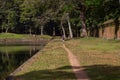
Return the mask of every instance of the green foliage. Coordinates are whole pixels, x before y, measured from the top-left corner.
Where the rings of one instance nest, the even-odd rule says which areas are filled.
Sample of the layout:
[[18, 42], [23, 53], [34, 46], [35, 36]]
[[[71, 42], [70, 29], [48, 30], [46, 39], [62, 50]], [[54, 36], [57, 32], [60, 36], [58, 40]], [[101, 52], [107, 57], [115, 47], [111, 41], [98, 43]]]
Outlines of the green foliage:
[[95, 6], [100, 5], [100, 2], [104, 0], [85, 0], [85, 5], [87, 6], [91, 6], [91, 5]]
[[105, 0], [103, 4], [105, 12], [106, 13], [105, 20], [107, 20], [113, 18], [114, 19], [120, 17], [120, 5], [119, 0], [114, 1], [116, 0], [106, 0], [106, 2]]
[[[1, 0], [0, 3], [0, 32], [4, 32], [8, 30], [10, 32], [26, 33], [28, 32], [30, 28], [33, 33], [38, 32], [36, 33], [40, 33], [41, 32], [37, 30], [41, 28], [41, 24], [43, 26], [49, 26], [48, 24], [50, 20], [54, 20], [54, 22], [56, 22], [51, 24], [56, 24], [60, 27], [60, 23], [59, 23], [61, 19], [65, 13], [69, 13], [70, 21], [74, 27], [81, 27], [81, 22], [80, 18], [81, 6], [84, 6], [85, 12], [84, 10], [85, 14], [87, 27], [91, 28], [91, 26], [96, 26], [100, 23], [112, 18], [113, 19], [119, 18], [120, 16], [119, 0], [83, 0], [85, 2], [81, 2], [82, 0]], [[60, 28], [57, 29], [60, 30]], [[74, 31], [75, 28], [73, 28]]]
[[15, 21], [17, 21], [16, 16], [17, 16], [15, 11], [8, 11], [7, 19], [8, 21], [7, 26], [11, 28], [11, 29], [15, 28], [13, 27], [16, 26], [17, 22]]
[[22, 3], [21, 8], [22, 12], [20, 16], [20, 20], [22, 23], [31, 22], [31, 19], [34, 15], [35, 17], [36, 11], [34, 10], [36, 10], [34, 6], [34, 2], [30, 0], [29, 1], [25, 0], [23, 4]]
[[63, 10], [63, 12], [67, 13], [71, 13], [72, 12], [74, 8], [72, 4], [67, 4], [69, 5], [64, 5]]
[[0, 14], [1, 18], [1, 22], [0, 27], [2, 28], [2, 32], [4, 32], [4, 30], [8, 31], [11, 30], [12, 31], [13, 29], [13, 32], [19, 22], [18, 20], [19, 18], [19, 12], [20, 14], [19, 9], [19, 4], [21, 4], [22, 0], [16, 0], [18, 1], [14, 0], [6, 0], [2, 3], [4, 4], [1, 9], [1, 13], [0, 11], [1, 15]]
[[96, 26], [100, 23], [110, 19], [114, 19], [120, 17], [120, 9], [119, 11], [120, 7], [119, 9], [119, 4], [118, 0], [103, 0], [105, 1], [101, 0], [86, 0], [85, 5], [86, 3], [86, 14], [88, 27], [89, 26], [93, 25]]

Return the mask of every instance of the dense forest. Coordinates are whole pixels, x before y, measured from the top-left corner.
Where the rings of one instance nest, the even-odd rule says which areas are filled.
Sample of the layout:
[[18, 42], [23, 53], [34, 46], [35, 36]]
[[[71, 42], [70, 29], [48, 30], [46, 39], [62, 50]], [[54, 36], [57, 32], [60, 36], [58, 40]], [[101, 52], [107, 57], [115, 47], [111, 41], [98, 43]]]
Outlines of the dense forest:
[[105, 21], [111, 19], [118, 19], [120, 16], [120, 4], [119, 0], [0, 0], [0, 33], [6, 32], [24, 34], [42, 34], [40, 35], [46, 34], [54, 36], [59, 36], [64, 35], [62, 36], [67, 37], [69, 36], [70, 38], [82, 36], [82, 37], [87, 36], [87, 32], [90, 28], [97, 27], [95, 28], [99, 27], [97, 25], [104, 22]]

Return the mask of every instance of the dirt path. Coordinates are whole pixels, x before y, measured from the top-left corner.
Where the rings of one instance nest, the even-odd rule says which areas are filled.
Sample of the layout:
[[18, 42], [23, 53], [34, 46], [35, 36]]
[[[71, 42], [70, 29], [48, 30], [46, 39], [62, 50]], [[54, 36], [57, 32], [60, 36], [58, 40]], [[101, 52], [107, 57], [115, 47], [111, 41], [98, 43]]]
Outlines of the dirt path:
[[76, 58], [73, 54], [65, 45], [64, 43], [63, 46], [64, 50], [65, 49], [68, 54], [68, 56], [69, 60], [74, 72], [77, 79], [78, 80], [90, 80], [86, 74], [84, 70], [81, 66]]

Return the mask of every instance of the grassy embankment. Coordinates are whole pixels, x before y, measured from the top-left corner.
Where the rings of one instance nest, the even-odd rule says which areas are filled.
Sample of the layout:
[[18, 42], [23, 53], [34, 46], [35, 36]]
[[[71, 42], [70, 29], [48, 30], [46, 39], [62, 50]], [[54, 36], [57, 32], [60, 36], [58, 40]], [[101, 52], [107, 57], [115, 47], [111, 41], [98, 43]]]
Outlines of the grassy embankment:
[[[53, 37], [47, 35], [39, 36], [41, 35], [36, 35], [22, 34], [8, 33], [0, 33], [0, 39], [2, 40], [6, 40], [13, 39], [10, 41], [14, 40], [13, 42], [13, 44], [16, 39], [17, 40], [21, 39], [19, 40], [24, 39], [28, 40], [33, 39], [31, 40], [38, 39], [42, 39], [49, 40]], [[26, 45], [20, 46], [14, 46], [15, 44], [11, 46], [7, 46], [0, 44], [0, 51], [4, 52], [8, 51], [7, 52], [19, 51], [22, 50], [26, 50], [33, 49], [31, 48], [35, 46], [24, 46]], [[41, 47], [37, 47], [38, 49]], [[18, 45], [18, 44], [17, 43], [17, 45]], [[21, 45], [22, 45], [22, 44], [21, 43]]]
[[[91, 79], [92, 80], [120, 80], [120, 59], [120, 41], [109, 40], [94, 38], [85, 38], [83, 39], [75, 39], [68, 41], [65, 42], [66, 46], [76, 55], [80, 63], [88, 74]], [[25, 78], [25, 80], [63, 80], [75, 80], [75, 77], [71, 69], [67, 56], [67, 53], [59, 46], [62, 46], [62, 42], [58, 41], [53, 41], [51, 42], [50, 42], [38, 56], [36, 61], [34, 61], [34, 63], [23, 68], [23, 70], [15, 74], [17, 75], [17, 76]]]
[[85, 70], [88, 74], [91, 79], [92, 80], [120, 80], [120, 41], [110, 40], [101, 39], [95, 38], [83, 38], [85, 39], [81, 39], [71, 40], [66, 42], [67, 47], [76, 55], [80, 63], [84, 68]]
[[24, 78], [26, 80], [76, 80], [75, 76], [72, 71], [69, 61], [67, 57], [67, 53], [65, 51], [61, 46], [62, 46], [62, 42], [58, 40], [56, 41], [54, 40], [47, 44], [40, 54], [37, 55], [37, 59], [35, 61], [34, 60], [32, 64], [27, 65], [24, 67], [23, 67], [22, 71], [21, 71], [17, 73], [16, 72], [16, 76]]
[[51, 37], [47, 35], [39, 36], [41, 35], [33, 35], [25, 34], [21, 34], [9, 33], [0, 33], [0, 39], [18, 39], [31, 38], [37, 38], [50, 39]]
[[27, 50], [25, 51], [32, 50], [36, 50], [34, 49], [39, 50], [44, 46], [0, 46], [0, 52], [7, 53], [5, 52], [10, 53], [12, 53], [20, 51], [24, 51]]

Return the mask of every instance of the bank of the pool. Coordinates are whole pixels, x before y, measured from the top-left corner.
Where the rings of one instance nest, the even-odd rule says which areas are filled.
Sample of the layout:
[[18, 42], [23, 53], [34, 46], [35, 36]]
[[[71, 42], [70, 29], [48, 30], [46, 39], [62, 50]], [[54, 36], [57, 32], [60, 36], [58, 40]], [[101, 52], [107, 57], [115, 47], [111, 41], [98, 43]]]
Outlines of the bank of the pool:
[[24, 44], [38, 44], [38, 45], [42, 43], [45, 43], [51, 39], [52, 39], [52, 37], [47, 35], [41, 35], [43, 36], [39, 35], [34, 35], [22, 34], [8, 33], [0, 33], [0, 43], [1, 45], [4, 44], [2, 45], [7, 44], [7, 45], [12, 44], [10, 45], [17, 44], [21, 45]]
[[68, 59], [66, 51], [62, 48], [62, 44], [63, 44], [61, 40], [57, 39], [59, 40], [53, 40], [48, 43], [45, 47], [31, 58], [22, 65], [12, 73], [11, 74], [11, 75], [22, 78], [25, 80], [51, 80], [55, 79], [53, 80], [76, 80], [76, 78], [73, 72], [70, 64]]

